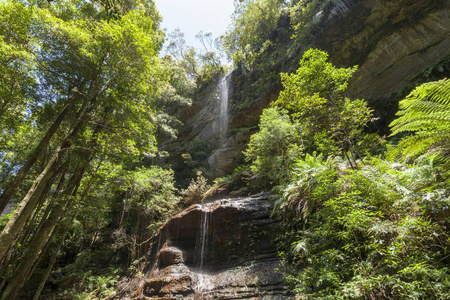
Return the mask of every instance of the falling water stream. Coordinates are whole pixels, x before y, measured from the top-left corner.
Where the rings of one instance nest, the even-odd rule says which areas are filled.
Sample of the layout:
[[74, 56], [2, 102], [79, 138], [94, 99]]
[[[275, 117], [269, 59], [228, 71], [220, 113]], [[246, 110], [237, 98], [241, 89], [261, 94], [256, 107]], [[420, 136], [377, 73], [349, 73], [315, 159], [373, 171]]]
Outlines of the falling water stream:
[[198, 253], [197, 259], [199, 267], [199, 273], [198, 283], [196, 289], [196, 295], [195, 299], [201, 300], [205, 300], [209, 299], [208, 295], [213, 287], [212, 277], [206, 271], [205, 266], [205, 262], [207, 257], [208, 245], [208, 235], [210, 212], [210, 208], [206, 205], [202, 206], [200, 225], [200, 230], [197, 243]]
[[219, 100], [220, 106], [219, 113], [220, 111], [219, 120], [219, 124], [218, 129], [222, 140], [226, 137], [228, 129], [228, 109], [229, 87], [229, 76], [225, 77], [223, 77], [220, 81], [218, 86], [219, 92]]
[[[215, 106], [216, 115], [213, 124], [213, 131], [220, 139], [220, 144], [219, 148], [226, 148], [227, 144], [226, 139], [228, 131], [229, 123], [228, 107], [229, 97], [229, 88], [230, 76], [223, 76], [220, 80], [217, 86], [217, 100]], [[213, 171], [216, 167], [216, 158], [213, 154], [212, 156], [208, 157], [208, 164]]]

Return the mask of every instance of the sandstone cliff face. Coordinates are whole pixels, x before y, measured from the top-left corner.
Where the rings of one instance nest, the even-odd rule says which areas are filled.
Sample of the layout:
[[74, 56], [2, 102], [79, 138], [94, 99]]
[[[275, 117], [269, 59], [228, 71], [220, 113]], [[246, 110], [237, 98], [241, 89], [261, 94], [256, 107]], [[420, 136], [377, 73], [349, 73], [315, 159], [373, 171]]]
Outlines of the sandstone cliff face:
[[158, 245], [153, 253], [156, 257], [149, 276], [134, 294], [135, 300], [152, 299], [290, 299], [289, 293], [283, 283], [282, 275], [276, 270], [279, 266], [275, 242], [279, 227], [279, 221], [270, 218], [273, 202], [263, 195], [244, 198], [220, 200], [202, 205], [194, 205], [174, 217], [163, 226], [158, 237]]
[[450, 53], [450, 1], [442, 0], [400, 0], [396, 1], [374, 0], [352, 1], [352, 5], [344, 17], [335, 19], [328, 23], [325, 32], [316, 40], [316, 46], [327, 51], [332, 61], [341, 66], [359, 65], [358, 70], [351, 81], [347, 93], [350, 98], [365, 98], [375, 110], [375, 115], [382, 119], [380, 126], [386, 128], [394, 116], [398, 101], [418, 84], [424, 81], [430, 72], [434, 72], [433, 76], [438, 78], [450, 75], [449, 57]]
[[[432, 71], [435, 77], [450, 75], [449, 57], [450, 53], [450, 0], [399, 0], [395, 1], [377, 0], [348, 0], [344, 9], [338, 14], [331, 12], [317, 28], [317, 34], [311, 47], [323, 49], [330, 54], [330, 61], [339, 66], [360, 65], [347, 90], [350, 98], [365, 98], [375, 110], [375, 115], [381, 118], [377, 125], [380, 132], [385, 132], [397, 109], [397, 102], [417, 84], [424, 80], [423, 76]], [[181, 129], [174, 155], [180, 157], [181, 152], [186, 152], [196, 138], [206, 142], [209, 147], [203, 164], [210, 169], [208, 176], [214, 178], [228, 174], [234, 169], [235, 161], [248, 142], [251, 131], [239, 130], [243, 128], [250, 128], [258, 123], [261, 112], [272, 101], [277, 98], [282, 85], [275, 79], [269, 89], [259, 95], [255, 93], [253, 102], [244, 109], [236, 110], [230, 115], [228, 135], [219, 141], [216, 127], [217, 121], [217, 91], [204, 94], [197, 102], [205, 105], [184, 113], [185, 127]], [[295, 71], [302, 55], [301, 51], [296, 51], [283, 58], [271, 68], [274, 73]], [[240, 90], [248, 78], [238, 70], [231, 74], [230, 103], [238, 102]], [[284, 22], [282, 26], [289, 26], [289, 22]]]

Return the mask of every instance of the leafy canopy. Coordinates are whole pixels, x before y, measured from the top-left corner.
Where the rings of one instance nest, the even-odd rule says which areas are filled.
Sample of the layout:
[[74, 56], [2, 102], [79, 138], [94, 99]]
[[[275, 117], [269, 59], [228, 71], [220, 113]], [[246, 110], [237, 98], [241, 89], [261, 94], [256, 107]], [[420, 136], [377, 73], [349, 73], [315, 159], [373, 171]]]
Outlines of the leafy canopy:
[[282, 73], [281, 77], [284, 88], [273, 105], [287, 109], [291, 114], [301, 125], [303, 132], [300, 133], [311, 149], [317, 149], [326, 154], [347, 153], [348, 150], [352, 156], [357, 141], [364, 138], [363, 128], [371, 119], [371, 111], [364, 100], [351, 100], [344, 96], [349, 80], [356, 70], [356, 66], [349, 68], [337, 68], [327, 60], [329, 54], [316, 49], [307, 50], [300, 62], [299, 67], [295, 73], [291, 74]]
[[37, 40], [32, 34], [31, 29], [36, 20], [32, 8], [24, 6], [17, 2], [13, 1], [2, 1], [0, 4], [0, 125], [1, 131], [10, 129], [14, 129], [25, 121], [26, 117], [26, 111], [34, 105], [33, 96], [35, 95], [34, 88], [36, 81], [33, 71], [35, 62], [32, 46]]
[[248, 67], [251, 62], [263, 46], [269, 39], [273, 31], [276, 27], [286, 1], [280, 0], [246, 0], [244, 1], [235, 1], [235, 11], [232, 17], [232, 24], [230, 29], [222, 38], [223, 45], [230, 59], [233, 58], [236, 64], [243, 63]]

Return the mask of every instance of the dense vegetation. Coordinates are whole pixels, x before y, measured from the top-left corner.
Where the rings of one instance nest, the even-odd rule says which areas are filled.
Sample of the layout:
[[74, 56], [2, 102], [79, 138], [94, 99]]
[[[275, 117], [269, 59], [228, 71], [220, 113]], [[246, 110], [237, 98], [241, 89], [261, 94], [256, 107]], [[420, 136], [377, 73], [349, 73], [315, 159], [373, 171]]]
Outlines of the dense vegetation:
[[178, 208], [179, 199], [174, 186], [173, 171], [160, 160], [166, 154], [158, 151], [157, 142], [175, 136], [176, 108], [190, 103], [189, 96], [195, 85], [186, 70], [170, 61], [163, 61], [158, 57], [164, 40], [159, 24], [161, 18], [153, 2], [144, 1], [20, 1], [3, 1], [0, 5], [1, 117], [1, 198], [1, 210], [15, 202], [15, 210], [1, 217], [0, 251], [1, 299], [39, 298], [46, 282], [48, 287], [64, 287], [50, 293], [65, 298], [88, 297], [106, 297], [120, 274], [126, 271], [136, 273], [142, 270], [140, 260], [149, 247], [149, 239], [161, 223]]
[[[393, 134], [389, 138], [367, 133], [367, 125], [375, 119], [365, 101], [345, 98], [348, 81], [358, 67], [337, 68], [327, 61], [327, 54], [318, 50], [308, 50], [304, 54], [296, 71], [291, 74], [281, 74], [283, 89], [278, 98], [261, 116], [259, 131], [251, 136], [249, 147], [245, 154], [248, 164], [237, 169], [229, 179], [246, 178], [249, 189], [257, 187], [280, 194], [273, 213], [283, 219], [285, 232], [279, 239], [280, 253], [283, 263], [281, 270], [294, 293], [301, 299], [445, 299], [450, 289], [449, 258], [450, 237], [448, 232], [450, 199], [449, 124], [450, 81], [445, 79], [419, 85], [400, 104], [399, 116], [391, 125]], [[295, 1], [287, 9], [291, 15], [292, 35], [306, 45], [325, 17], [332, 18], [348, 9], [345, 1], [339, 1], [330, 7], [331, 1]], [[245, 35], [245, 29], [233, 29], [240, 33], [239, 42], [251, 38], [259, 39], [259, 43], [250, 43], [259, 49], [237, 47], [235, 62], [245, 62], [248, 69], [258, 67], [268, 56], [253, 54], [253, 61], [246, 60], [245, 50], [264, 53], [266, 46], [276, 39], [272, 36]], [[234, 24], [240, 24], [256, 17], [249, 8]], [[247, 5], [264, 7], [269, 1], [247, 1]], [[260, 24], [253, 20], [251, 27]], [[281, 49], [271, 53], [282, 53]], [[277, 39], [284, 34], [279, 32]]]
[[[279, 196], [273, 214], [283, 219], [283, 232], [279, 241], [282, 271], [294, 293], [301, 299], [445, 299], [450, 289], [449, 259], [450, 153], [450, 81], [446, 78], [418, 85], [400, 104], [398, 118], [391, 124], [392, 136], [386, 138], [367, 131], [367, 126], [374, 120], [371, 109], [364, 99], [350, 99], [344, 94], [357, 66], [338, 68], [329, 62], [327, 52], [309, 48], [312, 37], [325, 23], [348, 10], [348, 1], [318, 0], [252, 0], [236, 1], [232, 24], [228, 32], [214, 41], [210, 34], [198, 33], [205, 49], [198, 51], [185, 45], [182, 31], [164, 34], [159, 27], [161, 17], [152, 1], [131, 0], [115, 1], [33, 1], [9, 0], [0, 2], [0, 209], [8, 213], [0, 217], [0, 299], [36, 299], [50, 295], [59, 299], [104, 299], [115, 295], [115, 283], [123, 276], [142, 276], [146, 254], [151, 247], [151, 238], [165, 220], [185, 206], [200, 201], [207, 189], [207, 183], [200, 173], [184, 179], [192, 183], [186, 190], [179, 190], [172, 167], [164, 162], [168, 152], [158, 150], [158, 145], [177, 136], [179, 108], [189, 106], [195, 97], [225, 72], [222, 49], [247, 82], [233, 111], [245, 107], [275, 81], [281, 81], [283, 89], [278, 98], [262, 113], [258, 131], [252, 135], [242, 163], [230, 177], [217, 180], [250, 191], [271, 191]], [[295, 73], [280, 73], [276, 64], [296, 52], [303, 53]], [[194, 170], [205, 156], [189, 156], [189, 168]], [[204, 151], [205, 145], [199, 144], [197, 152]]]
[[370, 111], [363, 100], [350, 100], [342, 96], [352, 69], [337, 69], [326, 61], [326, 54], [317, 50], [310, 50], [305, 53], [296, 74], [281, 74], [284, 88], [275, 104], [289, 110], [266, 109], [261, 117], [260, 132], [252, 135], [246, 155], [253, 184], [266, 187], [275, 185], [274, 190], [280, 194], [274, 213], [283, 218], [285, 232], [279, 240], [284, 274], [293, 291], [302, 299], [318, 298], [349, 299], [439, 299], [447, 297], [450, 286], [450, 276], [448, 272], [449, 244], [448, 227], [449, 223], [450, 172], [448, 128], [450, 80], [446, 79], [421, 85], [400, 103], [399, 118], [392, 123], [394, 134], [408, 132], [399, 142], [389, 144], [374, 135], [365, 134], [362, 129], [370, 120]]

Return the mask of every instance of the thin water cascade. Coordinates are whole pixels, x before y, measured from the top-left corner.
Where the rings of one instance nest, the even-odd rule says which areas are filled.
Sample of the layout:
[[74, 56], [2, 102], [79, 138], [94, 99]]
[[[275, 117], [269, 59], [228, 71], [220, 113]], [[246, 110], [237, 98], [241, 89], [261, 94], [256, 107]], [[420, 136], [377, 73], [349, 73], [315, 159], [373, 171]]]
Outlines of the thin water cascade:
[[[212, 131], [214, 135], [219, 138], [219, 142], [218, 149], [212, 155], [207, 158], [207, 162], [211, 170], [216, 172], [218, 164], [218, 160], [220, 160], [221, 155], [220, 151], [227, 148], [227, 137], [229, 126], [229, 116], [228, 112], [229, 96], [229, 91], [231, 76], [223, 76], [220, 80], [217, 86], [217, 98], [215, 102], [214, 112], [215, 112], [214, 120], [212, 123]], [[226, 174], [222, 174], [216, 177], [224, 176]]]
[[220, 135], [221, 139], [224, 139], [226, 137], [228, 130], [228, 124], [229, 120], [228, 111], [229, 89], [229, 76], [226, 76], [221, 79], [219, 83], [218, 90], [219, 88], [219, 100], [220, 106], [219, 113], [219, 124], [218, 128]]
[[205, 268], [205, 264], [208, 252], [209, 223], [209, 219], [211, 215], [209, 207], [203, 204], [201, 212], [200, 229], [197, 243], [198, 253], [197, 261], [199, 270], [198, 271], [198, 283], [197, 283], [195, 299], [200, 300], [205, 300], [210, 299], [208, 296], [213, 287], [213, 283], [211, 275], [207, 274]]

